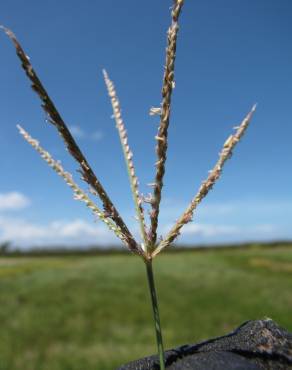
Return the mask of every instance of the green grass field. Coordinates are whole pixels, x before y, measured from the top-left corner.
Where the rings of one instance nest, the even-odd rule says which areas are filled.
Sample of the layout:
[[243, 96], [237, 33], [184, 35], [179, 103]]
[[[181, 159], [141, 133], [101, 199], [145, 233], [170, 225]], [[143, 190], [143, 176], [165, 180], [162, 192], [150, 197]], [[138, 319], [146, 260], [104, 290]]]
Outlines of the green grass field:
[[[131, 255], [113, 255], [109, 256], [53, 257], [0, 257], [0, 370], [111, 370], [126, 362], [156, 352], [150, 303], [143, 262]], [[248, 319], [270, 317], [291, 331], [292, 327], [292, 247], [283, 247], [237, 250], [186, 252], [161, 255], [154, 263], [166, 348], [224, 334]]]

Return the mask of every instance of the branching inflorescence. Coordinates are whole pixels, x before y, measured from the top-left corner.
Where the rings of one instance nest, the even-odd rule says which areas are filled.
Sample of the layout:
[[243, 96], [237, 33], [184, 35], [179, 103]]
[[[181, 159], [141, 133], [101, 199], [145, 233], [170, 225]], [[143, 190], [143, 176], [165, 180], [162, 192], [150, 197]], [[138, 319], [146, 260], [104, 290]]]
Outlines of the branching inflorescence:
[[157, 142], [156, 149], [157, 158], [155, 179], [153, 183], [153, 193], [150, 198], [151, 209], [149, 228], [146, 223], [143, 206], [145, 200], [139, 192], [139, 182], [135, 172], [132, 152], [129, 146], [127, 134], [121, 114], [121, 109], [114, 85], [105, 70], [103, 72], [106, 85], [111, 102], [114, 116], [121, 143], [129, 177], [131, 189], [135, 205], [136, 215], [139, 222], [142, 242], [137, 242], [131, 233], [83, 154], [51, 99], [46, 91], [32, 66], [29, 58], [22, 48], [15, 35], [7, 28], [1, 27], [9, 37], [15, 46], [17, 54], [27, 75], [31, 82], [32, 89], [38, 94], [47, 117], [48, 122], [54, 125], [62, 138], [69, 152], [79, 165], [82, 178], [90, 187], [90, 191], [100, 199], [102, 206], [102, 210], [91, 199], [74, 181], [72, 175], [64, 170], [60, 163], [54, 160], [49, 153], [42, 148], [39, 143], [28, 134], [22, 127], [18, 126], [19, 131], [31, 146], [38, 151], [41, 156], [66, 182], [73, 190], [74, 198], [85, 203], [88, 208], [104, 222], [131, 251], [141, 256], [146, 264], [154, 314], [159, 356], [161, 370], [164, 370], [164, 355], [156, 294], [154, 284], [152, 268], [152, 259], [165, 248], [169, 246], [175, 241], [184, 225], [192, 220], [194, 212], [199, 204], [212, 188], [220, 176], [225, 163], [231, 156], [234, 148], [246, 131], [255, 110], [255, 105], [239, 126], [235, 128], [236, 132], [227, 139], [223, 146], [217, 162], [184, 212], [169, 232], [161, 241], [157, 244], [157, 232], [159, 211], [164, 177], [168, 143], [167, 143], [171, 109], [171, 98], [175, 84], [174, 75], [177, 39], [179, 28], [178, 20], [185, 0], [174, 0], [171, 16], [171, 25], [168, 30], [167, 37], [166, 60], [162, 88], [162, 99], [161, 106], [157, 108], [151, 108], [150, 114], [160, 116], [160, 122], [157, 135], [155, 138]]

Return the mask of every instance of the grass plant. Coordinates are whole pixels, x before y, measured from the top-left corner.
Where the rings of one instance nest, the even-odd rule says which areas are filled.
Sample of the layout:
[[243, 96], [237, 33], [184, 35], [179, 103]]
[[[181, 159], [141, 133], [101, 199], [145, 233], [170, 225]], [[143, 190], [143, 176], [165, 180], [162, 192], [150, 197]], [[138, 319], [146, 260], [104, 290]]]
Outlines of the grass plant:
[[[130, 148], [124, 123], [121, 114], [120, 104], [115, 88], [106, 71], [104, 71], [105, 82], [111, 102], [114, 116], [127, 168], [136, 211], [136, 215], [140, 225], [141, 241], [136, 240], [123, 220], [109, 196], [73, 137], [71, 133], [41, 82], [29, 59], [13, 32], [6, 28], [2, 27], [14, 44], [18, 56], [34, 91], [38, 94], [47, 117], [47, 121], [56, 127], [69, 152], [78, 163], [82, 178], [90, 186], [90, 192], [99, 199], [101, 205], [96, 204], [87, 193], [80, 188], [74, 181], [72, 175], [64, 170], [60, 163], [53, 159], [51, 155], [33, 138], [20, 126], [17, 128], [30, 145], [39, 152], [41, 156], [65, 181], [73, 190], [74, 198], [85, 203], [88, 208], [104, 222], [131, 251], [141, 257], [146, 267], [154, 318], [159, 360], [161, 370], [165, 370], [165, 364], [163, 344], [158, 305], [153, 273], [152, 261], [162, 250], [170, 246], [179, 235], [183, 226], [192, 221], [193, 215], [197, 207], [212, 188], [220, 176], [225, 163], [231, 156], [234, 148], [246, 131], [255, 110], [255, 105], [236, 129], [234, 134], [230, 135], [224, 144], [218, 160], [205, 181], [203, 181], [197, 193], [169, 232], [161, 241], [157, 241], [157, 232], [158, 222], [167, 154], [168, 142], [168, 129], [170, 122], [172, 93], [175, 86], [174, 74], [175, 68], [176, 49], [179, 27], [179, 19], [185, 0], [174, 0], [171, 15], [171, 24], [167, 33], [166, 59], [162, 87], [162, 101], [160, 107], [152, 108], [150, 113], [160, 116], [158, 132], [155, 138], [157, 142], [156, 147], [157, 160], [156, 165], [156, 171], [153, 184], [153, 193], [150, 198], [145, 199], [139, 192], [139, 182], [135, 172], [132, 152]], [[150, 203], [150, 221], [148, 226], [143, 207], [146, 202]]]

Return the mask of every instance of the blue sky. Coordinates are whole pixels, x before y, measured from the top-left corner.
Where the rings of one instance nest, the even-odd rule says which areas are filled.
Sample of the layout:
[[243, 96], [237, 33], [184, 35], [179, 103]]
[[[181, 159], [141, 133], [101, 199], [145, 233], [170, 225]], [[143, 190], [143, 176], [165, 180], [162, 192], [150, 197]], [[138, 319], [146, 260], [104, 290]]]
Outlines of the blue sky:
[[[169, 133], [169, 151], [163, 196], [160, 233], [164, 233], [179, 216], [217, 159], [220, 148], [235, 126], [240, 122], [254, 103], [258, 102], [258, 108], [249, 130], [225, 168], [223, 176], [199, 208], [193, 223], [188, 225], [180, 241], [191, 243], [209, 243], [256, 240], [268, 240], [292, 238], [291, 160], [292, 114], [292, 43], [292, 4], [290, 0], [247, 0], [197, 1], [186, 0], [181, 20], [176, 68], [176, 88], [173, 95], [172, 118]], [[11, 0], [2, 4], [0, 22], [14, 31], [17, 35], [45, 86], [112, 199], [134, 233], [137, 227], [120, 146], [101, 72], [105, 67], [115, 83], [122, 106], [142, 192], [150, 192], [146, 185], [154, 180], [154, 138], [158, 125], [157, 117], [150, 117], [148, 113], [151, 106], [159, 106], [165, 47], [171, 1], [119, 1], [109, 0], [105, 2], [54, 0], [48, 2]], [[73, 200], [69, 189], [22, 139], [15, 128], [19, 122], [78, 179], [77, 167], [64, 148], [54, 128], [45, 123], [45, 118], [36, 95], [31, 91], [11, 44], [5, 35], [0, 34], [1, 61], [0, 160], [1, 177], [0, 190], [0, 240], [9, 240], [24, 247], [43, 244], [107, 244], [116, 240], [90, 214], [84, 206]]]

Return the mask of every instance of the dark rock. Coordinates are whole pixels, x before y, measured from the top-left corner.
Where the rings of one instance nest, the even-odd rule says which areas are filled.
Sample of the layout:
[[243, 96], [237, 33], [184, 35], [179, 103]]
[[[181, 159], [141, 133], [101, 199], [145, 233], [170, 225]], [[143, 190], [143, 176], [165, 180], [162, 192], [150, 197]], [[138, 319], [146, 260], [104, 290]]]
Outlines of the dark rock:
[[[166, 366], [168, 370], [271, 370], [292, 370], [292, 334], [281, 328], [277, 324], [271, 320], [259, 320], [257, 321], [249, 321], [243, 324], [233, 332], [224, 336], [207, 340], [198, 344], [182, 346], [166, 352]], [[119, 368], [118, 370], [160, 370], [157, 356], [152, 356], [136, 361], [132, 362]]]

